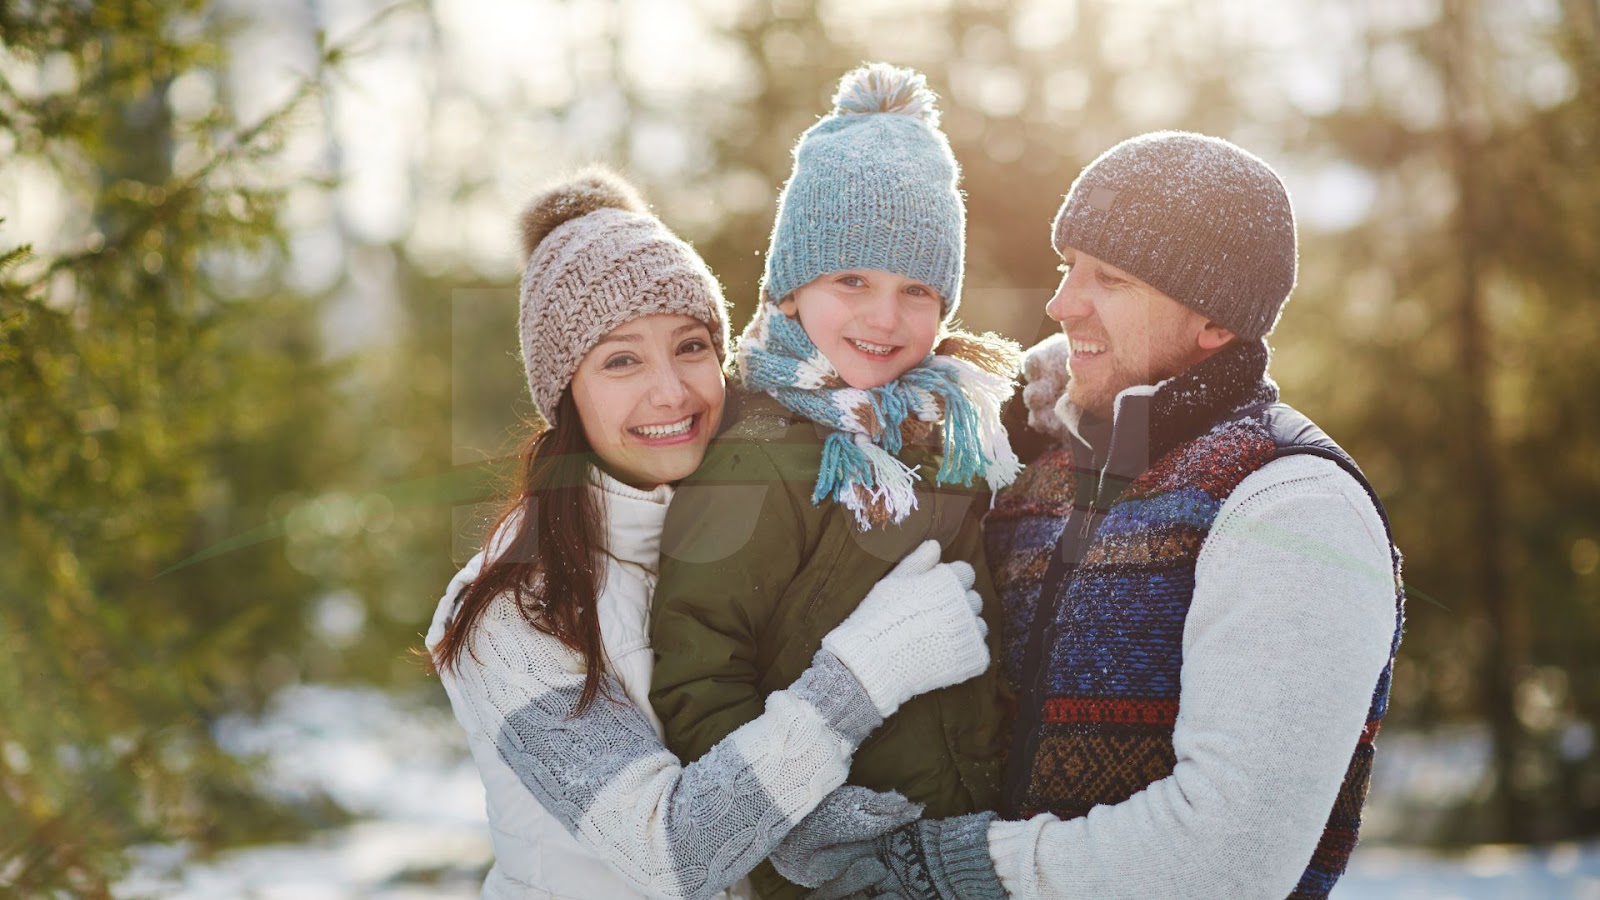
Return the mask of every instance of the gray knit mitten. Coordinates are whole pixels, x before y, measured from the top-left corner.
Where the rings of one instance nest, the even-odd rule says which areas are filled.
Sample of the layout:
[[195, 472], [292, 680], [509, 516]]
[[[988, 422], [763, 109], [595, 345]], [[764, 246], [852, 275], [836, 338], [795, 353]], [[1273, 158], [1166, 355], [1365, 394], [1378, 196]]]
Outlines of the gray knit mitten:
[[829, 867], [840, 872], [810, 895], [811, 900], [840, 900], [857, 897], [898, 897], [916, 900], [1004, 900], [1008, 895], [995, 869], [988, 847], [987, 828], [998, 817], [991, 811], [948, 819], [920, 821], [904, 825], [881, 837], [823, 851], [830, 854]]
[[990, 659], [986, 642], [987, 626], [978, 615], [983, 601], [973, 589], [976, 574], [966, 562], [939, 563], [940, 545], [930, 539], [910, 553], [874, 586], [853, 613], [824, 637], [822, 647], [837, 656], [858, 679], [884, 718], [893, 714], [904, 701], [923, 692], [959, 683], [986, 671]]
[[897, 792], [881, 792], [846, 784], [829, 793], [773, 850], [769, 859], [784, 878], [801, 886], [814, 887], [837, 878], [858, 856], [871, 857], [872, 841], [904, 825], [915, 822], [922, 812], [922, 805], [913, 803]]

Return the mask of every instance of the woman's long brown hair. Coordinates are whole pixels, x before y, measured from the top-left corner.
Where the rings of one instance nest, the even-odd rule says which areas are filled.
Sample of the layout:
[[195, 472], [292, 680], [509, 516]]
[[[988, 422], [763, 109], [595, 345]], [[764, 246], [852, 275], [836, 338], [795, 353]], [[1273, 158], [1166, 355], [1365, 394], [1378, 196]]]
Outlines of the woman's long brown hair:
[[[495, 596], [511, 591], [521, 614], [531, 627], [555, 638], [582, 658], [586, 667], [585, 683], [573, 715], [584, 712], [600, 691], [605, 665], [596, 600], [603, 588], [604, 528], [600, 508], [588, 487], [588, 467], [593, 459], [569, 386], [558, 401], [554, 425], [530, 438], [522, 449], [519, 482], [515, 496], [490, 532], [486, 545], [499, 544], [504, 548], [495, 559], [488, 560], [477, 578], [463, 590], [457, 608], [431, 658], [440, 670], [455, 671], [463, 653], [472, 653], [470, 641], [476, 625]], [[494, 536], [514, 520], [509, 539]]]

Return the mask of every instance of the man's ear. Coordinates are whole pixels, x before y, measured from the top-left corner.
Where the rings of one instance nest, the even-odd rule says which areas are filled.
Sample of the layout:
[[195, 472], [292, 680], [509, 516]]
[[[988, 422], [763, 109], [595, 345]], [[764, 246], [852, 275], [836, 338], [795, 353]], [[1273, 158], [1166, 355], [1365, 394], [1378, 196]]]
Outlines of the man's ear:
[[1198, 345], [1200, 349], [1209, 353], [1220, 349], [1235, 339], [1236, 335], [1231, 331], [1215, 322], [1208, 320], [1203, 327], [1197, 338]]

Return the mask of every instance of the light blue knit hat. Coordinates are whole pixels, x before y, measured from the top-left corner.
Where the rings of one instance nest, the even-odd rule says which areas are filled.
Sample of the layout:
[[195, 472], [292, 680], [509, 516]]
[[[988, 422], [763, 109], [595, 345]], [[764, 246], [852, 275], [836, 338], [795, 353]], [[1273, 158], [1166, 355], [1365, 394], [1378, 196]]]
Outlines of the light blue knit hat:
[[958, 189], [959, 169], [944, 133], [939, 130], [935, 95], [927, 88], [924, 76], [910, 69], [872, 62], [851, 71], [842, 77], [830, 113], [803, 134], [794, 148], [795, 166], [780, 198], [762, 283], [763, 295], [768, 302], [780, 302], [797, 288], [828, 272], [852, 269], [877, 269], [898, 273], [928, 284], [943, 297], [945, 319], [953, 315], [959, 303], [963, 271], [965, 216], [964, 199]]

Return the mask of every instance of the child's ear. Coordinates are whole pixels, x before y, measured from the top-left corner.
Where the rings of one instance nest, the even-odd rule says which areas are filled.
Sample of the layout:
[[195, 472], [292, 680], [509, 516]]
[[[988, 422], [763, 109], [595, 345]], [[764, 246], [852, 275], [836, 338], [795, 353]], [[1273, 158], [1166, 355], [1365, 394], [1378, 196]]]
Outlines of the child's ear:
[[776, 304], [777, 308], [789, 318], [793, 319], [797, 317], [797, 305], [792, 293]]

